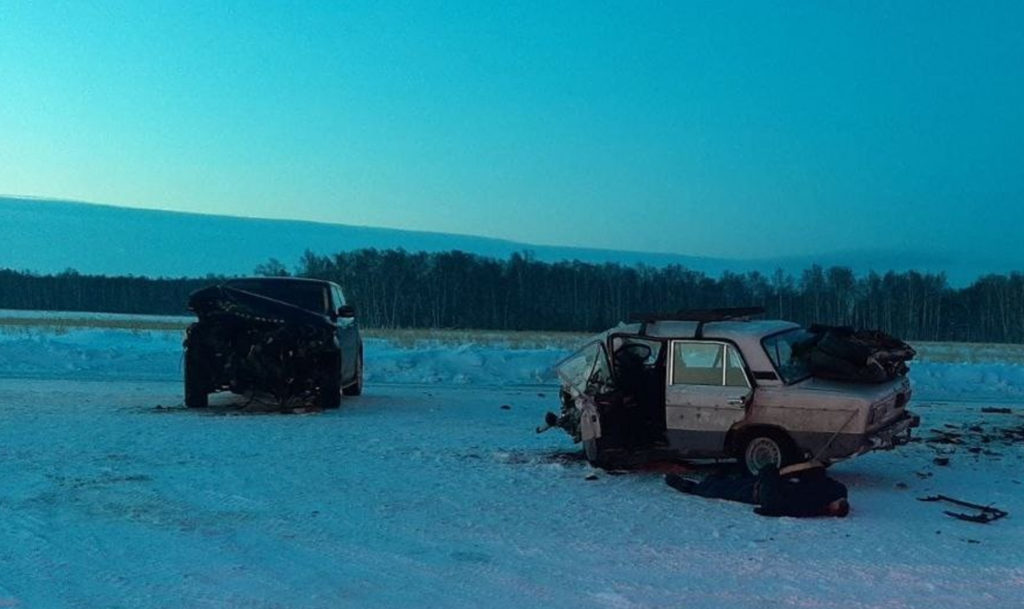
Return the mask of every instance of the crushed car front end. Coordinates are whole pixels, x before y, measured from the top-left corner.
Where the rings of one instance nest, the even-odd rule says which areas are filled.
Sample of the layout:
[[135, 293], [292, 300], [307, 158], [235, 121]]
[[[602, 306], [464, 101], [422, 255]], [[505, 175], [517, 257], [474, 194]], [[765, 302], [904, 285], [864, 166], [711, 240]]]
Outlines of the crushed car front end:
[[304, 400], [338, 388], [340, 350], [335, 325], [329, 318], [283, 302], [227, 286], [212, 286], [193, 293], [189, 300], [189, 307], [199, 319], [188, 327], [185, 338], [186, 400], [189, 406], [204, 406], [206, 394], [226, 390], [240, 394], [255, 392], [268, 394], [282, 404], [295, 400]]
[[[572, 437], [575, 442], [593, 439], [600, 436], [599, 421], [595, 415], [595, 400], [611, 388], [611, 375], [603, 340], [598, 339], [590, 342], [555, 365], [555, 370], [561, 383], [560, 396], [561, 409], [559, 414], [548, 413], [545, 419], [546, 427], [559, 427]], [[585, 412], [591, 416], [584, 417]]]

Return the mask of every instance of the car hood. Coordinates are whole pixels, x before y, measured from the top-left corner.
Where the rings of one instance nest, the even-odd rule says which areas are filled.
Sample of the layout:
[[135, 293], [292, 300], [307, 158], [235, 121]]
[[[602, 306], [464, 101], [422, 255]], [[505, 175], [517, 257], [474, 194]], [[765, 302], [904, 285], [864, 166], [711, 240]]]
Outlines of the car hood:
[[217, 285], [197, 290], [191, 294], [188, 301], [188, 308], [196, 314], [200, 321], [218, 317], [226, 314], [262, 322], [285, 324], [302, 324], [315, 326], [334, 327], [334, 323], [328, 316], [316, 313], [291, 304], [235, 288], [222, 285]]

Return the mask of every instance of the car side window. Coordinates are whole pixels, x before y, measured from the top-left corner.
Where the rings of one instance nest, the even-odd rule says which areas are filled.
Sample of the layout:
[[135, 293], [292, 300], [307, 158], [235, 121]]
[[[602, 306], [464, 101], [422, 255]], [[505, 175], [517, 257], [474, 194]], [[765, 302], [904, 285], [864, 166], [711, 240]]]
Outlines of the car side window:
[[744, 365], [737, 349], [731, 345], [727, 345], [726, 348], [727, 353], [726, 364], [725, 385], [733, 387], [750, 387], [749, 381], [744, 370]]
[[334, 302], [333, 310], [338, 311], [336, 310], [346, 304], [343, 294], [338, 286], [332, 286], [331, 289]]
[[744, 370], [743, 363], [736, 349], [724, 343], [685, 341], [677, 341], [672, 343], [672, 361], [671, 384], [676, 385], [734, 386], [745, 387], [749, 386]]

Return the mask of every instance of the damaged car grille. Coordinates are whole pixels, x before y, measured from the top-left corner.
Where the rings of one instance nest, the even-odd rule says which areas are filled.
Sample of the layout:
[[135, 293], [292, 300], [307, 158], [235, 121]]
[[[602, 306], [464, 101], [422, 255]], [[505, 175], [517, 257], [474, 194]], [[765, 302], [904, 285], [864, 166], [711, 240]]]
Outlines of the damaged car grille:
[[189, 305], [200, 319], [188, 328], [185, 340], [186, 354], [195, 369], [203, 371], [204, 389], [209, 392], [227, 389], [236, 393], [255, 391], [270, 394], [281, 403], [311, 397], [333, 377], [337, 377], [340, 351], [334, 324], [326, 317], [285, 303], [233, 288], [222, 286], [215, 286], [192, 294]]

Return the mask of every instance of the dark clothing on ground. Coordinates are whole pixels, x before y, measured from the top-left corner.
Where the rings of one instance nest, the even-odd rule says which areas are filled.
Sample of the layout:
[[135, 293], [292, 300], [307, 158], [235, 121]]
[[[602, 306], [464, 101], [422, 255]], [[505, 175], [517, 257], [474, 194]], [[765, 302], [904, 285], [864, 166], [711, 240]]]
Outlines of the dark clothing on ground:
[[754, 478], [747, 477], [737, 478], [718, 475], [709, 475], [699, 482], [689, 480], [673, 474], [666, 476], [666, 483], [682, 492], [709, 498], [717, 498], [747, 503], [759, 506], [754, 511], [760, 515], [804, 517], [826, 515], [828, 504], [847, 497], [847, 489], [843, 484], [827, 476], [823, 467], [813, 467], [792, 474], [780, 475], [775, 466], [767, 466]]
[[847, 489], [845, 485], [827, 476], [823, 467], [807, 469], [792, 475], [781, 476], [774, 466], [761, 471], [758, 477], [759, 483], [759, 503], [761, 507], [755, 510], [759, 514], [769, 516], [790, 516], [801, 517], [822, 515], [826, 513], [826, 507], [834, 501], [847, 498]]
[[687, 479], [670, 473], [666, 478], [666, 483], [682, 492], [709, 498], [723, 499], [757, 505], [758, 503], [755, 494], [756, 477], [732, 477], [717, 475], [710, 475], [699, 481]]

